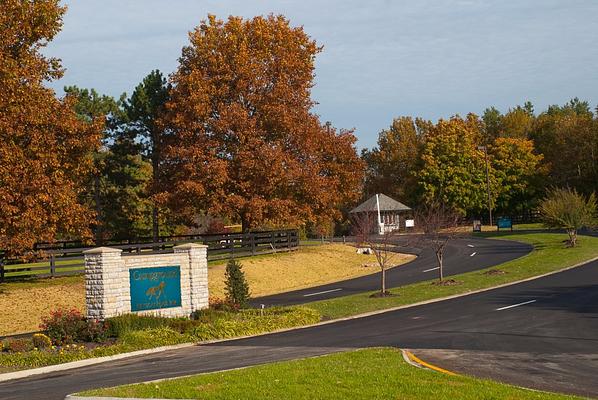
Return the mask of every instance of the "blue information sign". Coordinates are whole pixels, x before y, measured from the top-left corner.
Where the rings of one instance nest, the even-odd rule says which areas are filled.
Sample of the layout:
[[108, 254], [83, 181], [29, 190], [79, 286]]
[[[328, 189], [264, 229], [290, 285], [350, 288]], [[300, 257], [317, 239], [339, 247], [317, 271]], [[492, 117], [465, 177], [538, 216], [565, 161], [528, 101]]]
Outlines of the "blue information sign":
[[157, 309], [177, 307], [181, 306], [181, 287], [180, 266], [165, 266], [161, 267], [141, 268], [133, 268], [129, 270], [130, 282], [131, 311], [137, 311]]
[[497, 227], [500, 229], [512, 229], [512, 219], [509, 217], [499, 217], [497, 221]]

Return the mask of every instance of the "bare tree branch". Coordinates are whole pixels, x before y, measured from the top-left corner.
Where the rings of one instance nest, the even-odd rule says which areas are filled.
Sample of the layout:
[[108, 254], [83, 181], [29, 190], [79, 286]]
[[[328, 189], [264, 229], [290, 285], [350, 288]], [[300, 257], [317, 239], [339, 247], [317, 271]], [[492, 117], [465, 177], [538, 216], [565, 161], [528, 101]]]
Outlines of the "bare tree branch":
[[375, 256], [381, 272], [381, 277], [380, 296], [386, 296], [390, 294], [386, 289], [386, 279], [385, 274], [387, 269], [393, 266], [393, 260], [398, 254], [396, 251], [395, 238], [397, 234], [395, 231], [385, 231], [382, 235], [378, 235], [372, 232], [377, 232], [377, 225], [372, 214], [366, 212], [352, 215], [353, 229], [353, 233], [356, 238], [358, 246], [369, 248]]
[[461, 228], [462, 216], [458, 213], [444, 204], [437, 202], [433, 202], [425, 205], [416, 211], [416, 226], [423, 230], [423, 234], [418, 236], [416, 240], [420, 247], [432, 249], [436, 256], [438, 271], [439, 273], [438, 278], [441, 283], [444, 278], [443, 261], [445, 248], [449, 242], [464, 234], [464, 232]]

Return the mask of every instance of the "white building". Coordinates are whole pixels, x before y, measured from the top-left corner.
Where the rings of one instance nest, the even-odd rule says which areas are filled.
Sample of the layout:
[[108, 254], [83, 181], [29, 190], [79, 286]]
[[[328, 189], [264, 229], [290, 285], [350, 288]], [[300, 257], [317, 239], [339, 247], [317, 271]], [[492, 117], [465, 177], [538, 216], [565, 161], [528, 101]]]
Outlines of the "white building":
[[413, 220], [409, 219], [411, 216], [411, 208], [383, 194], [376, 194], [349, 212], [354, 216], [363, 215], [371, 221], [371, 233], [376, 233], [380, 234], [391, 231], [395, 231], [409, 227], [413, 227]]

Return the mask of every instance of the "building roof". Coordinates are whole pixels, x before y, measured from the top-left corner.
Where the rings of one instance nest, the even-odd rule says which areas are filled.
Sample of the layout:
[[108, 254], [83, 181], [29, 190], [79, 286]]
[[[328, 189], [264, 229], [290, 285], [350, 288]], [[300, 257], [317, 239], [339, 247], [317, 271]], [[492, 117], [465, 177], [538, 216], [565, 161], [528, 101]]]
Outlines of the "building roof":
[[[383, 194], [378, 194], [380, 207], [380, 211], [407, 211], [411, 210], [411, 208]], [[350, 213], [370, 212], [376, 212], [377, 208], [376, 195], [374, 195], [352, 210], [351, 209]]]

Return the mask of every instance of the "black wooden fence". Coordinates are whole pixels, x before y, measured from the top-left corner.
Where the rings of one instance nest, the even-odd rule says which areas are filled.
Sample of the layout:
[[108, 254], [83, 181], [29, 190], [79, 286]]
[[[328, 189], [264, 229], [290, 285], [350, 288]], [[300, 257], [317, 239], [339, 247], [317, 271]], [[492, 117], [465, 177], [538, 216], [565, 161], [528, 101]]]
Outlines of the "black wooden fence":
[[[208, 261], [216, 260], [294, 250], [299, 246], [299, 236], [297, 230], [278, 230], [271, 231], [244, 233], [234, 233], [203, 235], [187, 235], [167, 238], [177, 240], [162, 240], [158, 242], [114, 242], [104, 244], [110, 247], [122, 249], [124, 254], [154, 254], [170, 252], [174, 246], [184, 243], [195, 242], [203, 243], [208, 246]], [[84, 261], [82, 252], [92, 247], [77, 247], [71, 246], [72, 242], [62, 242], [57, 244], [41, 244], [35, 247], [39, 250], [43, 250], [46, 255], [44, 261], [32, 263], [23, 263], [14, 258], [4, 259], [0, 257], [0, 282], [12, 279], [22, 279], [32, 277], [52, 277], [84, 273]]]

